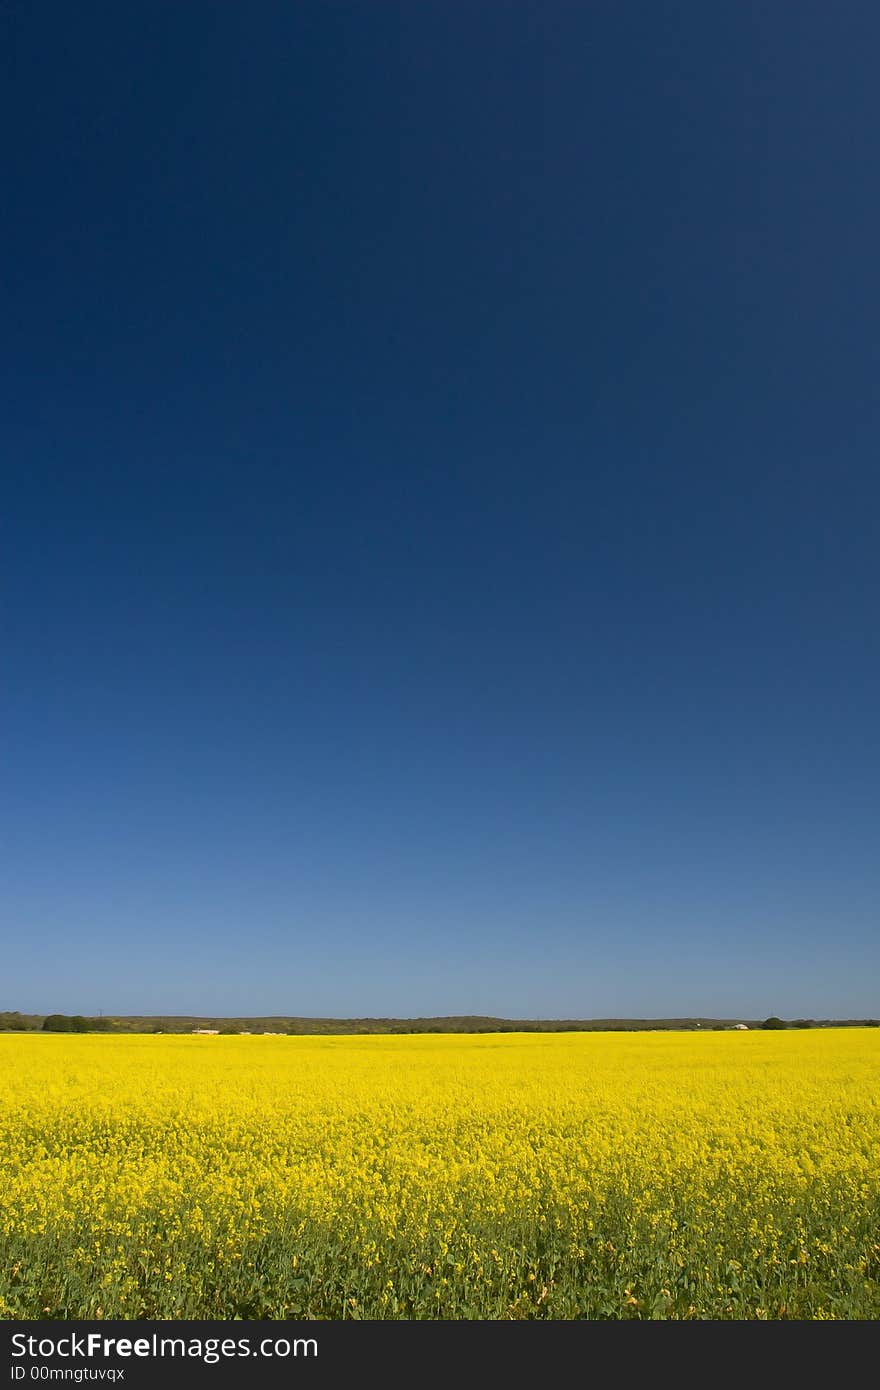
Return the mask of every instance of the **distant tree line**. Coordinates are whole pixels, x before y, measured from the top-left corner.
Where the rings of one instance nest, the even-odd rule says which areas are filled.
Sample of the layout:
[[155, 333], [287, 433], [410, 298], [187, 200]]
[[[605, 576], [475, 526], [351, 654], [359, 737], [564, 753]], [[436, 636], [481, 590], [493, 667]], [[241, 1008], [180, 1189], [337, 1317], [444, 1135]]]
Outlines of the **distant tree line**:
[[111, 1031], [111, 1021], [102, 1017], [98, 1018], [91, 1018], [78, 1015], [70, 1016], [59, 1014], [53, 1014], [46, 1017], [43, 1022], [42, 1031], [72, 1033], [105, 1032]]
[[[807, 1029], [815, 1027], [829, 1026], [826, 1022], [818, 1023], [812, 1019], [799, 1019], [787, 1021], [775, 1016], [770, 1016], [760, 1026], [764, 1030], [797, 1029]], [[864, 1019], [862, 1020], [847, 1020], [846, 1025], [851, 1026], [880, 1027], [880, 1021], [873, 1019]]]
[[[425, 1017], [410, 1019], [388, 1018], [357, 1018], [341, 1019], [301, 1017], [211, 1018], [188, 1016], [163, 1016], [93, 1017], [57, 1014], [45, 1016], [6, 1011], [0, 1012], [0, 1032], [40, 1031], [72, 1033], [188, 1033], [197, 1028], [215, 1028], [222, 1034], [265, 1031], [298, 1035], [393, 1034], [433, 1033], [477, 1033], [674, 1030], [728, 1031], [737, 1021], [702, 1018], [557, 1020], [519, 1020], [472, 1016]], [[839, 1027], [847, 1026], [880, 1027], [878, 1019], [815, 1020], [801, 1018], [787, 1021], [773, 1015], [763, 1021], [747, 1021], [750, 1028], [770, 1030]]]

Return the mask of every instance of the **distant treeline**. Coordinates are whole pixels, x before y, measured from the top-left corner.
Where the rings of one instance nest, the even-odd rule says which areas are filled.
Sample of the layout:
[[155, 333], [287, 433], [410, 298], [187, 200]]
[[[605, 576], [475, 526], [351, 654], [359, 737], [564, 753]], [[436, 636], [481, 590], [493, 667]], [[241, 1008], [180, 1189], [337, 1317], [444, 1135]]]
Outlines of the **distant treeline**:
[[32, 1015], [5, 1011], [0, 1014], [0, 1031], [31, 1031], [89, 1033], [190, 1033], [196, 1029], [217, 1030], [220, 1034], [281, 1033], [294, 1036], [315, 1035], [417, 1034], [430, 1033], [543, 1033], [605, 1031], [726, 1031], [744, 1023], [749, 1029], [822, 1028], [835, 1027], [878, 1027], [880, 1023], [877, 1019], [816, 1020], [812, 1019], [784, 1020], [775, 1016], [762, 1020], [695, 1018], [653, 1019], [522, 1020], [477, 1016], [453, 1016], [408, 1019], [386, 1018], [335, 1019], [279, 1016], [240, 1018], [181, 1016], [147, 1016], [89, 1017], [78, 1015]]
[[52, 1014], [44, 1018], [42, 1024], [42, 1031], [51, 1032], [73, 1032], [77, 1033], [114, 1031], [111, 1020], [100, 1017], [69, 1016], [58, 1014]]

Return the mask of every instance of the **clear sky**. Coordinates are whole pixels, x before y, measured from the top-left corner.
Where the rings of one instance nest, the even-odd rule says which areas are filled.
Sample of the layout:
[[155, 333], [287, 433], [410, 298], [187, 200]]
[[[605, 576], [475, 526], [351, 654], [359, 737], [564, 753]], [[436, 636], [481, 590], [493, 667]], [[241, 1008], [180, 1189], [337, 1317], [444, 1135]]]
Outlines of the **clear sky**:
[[118, 3], [5, 5], [0, 16], [4, 285], [0, 331], [3, 609], [0, 1007], [32, 1011], [549, 1016], [866, 1016], [880, 1013], [880, 651], [878, 12], [874, 3], [383, 3]]

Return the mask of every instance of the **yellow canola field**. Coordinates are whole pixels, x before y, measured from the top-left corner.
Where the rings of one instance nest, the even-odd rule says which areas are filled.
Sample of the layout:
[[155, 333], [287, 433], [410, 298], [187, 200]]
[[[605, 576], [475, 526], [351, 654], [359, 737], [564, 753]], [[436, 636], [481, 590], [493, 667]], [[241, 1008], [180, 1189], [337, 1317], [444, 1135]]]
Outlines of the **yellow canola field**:
[[880, 1309], [880, 1028], [776, 1032], [270, 1037], [0, 1035], [0, 1315], [7, 1317], [236, 1318], [878, 1318]]

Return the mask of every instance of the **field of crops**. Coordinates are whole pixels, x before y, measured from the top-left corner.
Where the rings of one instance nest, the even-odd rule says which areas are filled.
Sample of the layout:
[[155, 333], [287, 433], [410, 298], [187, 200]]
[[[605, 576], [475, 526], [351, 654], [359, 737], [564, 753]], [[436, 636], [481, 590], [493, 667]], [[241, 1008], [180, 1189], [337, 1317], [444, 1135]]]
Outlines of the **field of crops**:
[[880, 1318], [880, 1029], [793, 1032], [350, 1037], [0, 1036], [0, 1314], [5, 1317], [84, 1318]]

